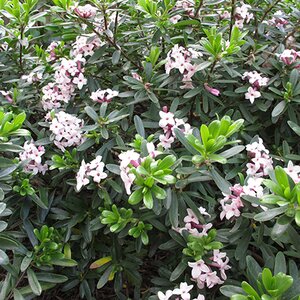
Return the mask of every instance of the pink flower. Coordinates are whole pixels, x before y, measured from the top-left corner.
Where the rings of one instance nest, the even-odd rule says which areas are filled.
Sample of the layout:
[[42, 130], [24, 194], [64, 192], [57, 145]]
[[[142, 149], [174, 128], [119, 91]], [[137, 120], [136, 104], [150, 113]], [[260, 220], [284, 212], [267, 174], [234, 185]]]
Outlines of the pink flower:
[[171, 137], [167, 137], [166, 135], [161, 135], [159, 136], [160, 144], [164, 149], [168, 149], [171, 148], [171, 145], [174, 141], [174, 137], [170, 136]]
[[300, 56], [300, 52], [298, 52], [293, 49], [285, 49], [279, 56], [280, 59], [284, 64], [289, 65], [293, 64]]
[[191, 271], [192, 277], [192, 278], [197, 279], [202, 273], [206, 273], [211, 271], [211, 270], [205, 263], [202, 259], [198, 261], [193, 263], [194, 262], [188, 262], [188, 264], [192, 269], [192, 273]]
[[8, 92], [1, 90], [0, 89], [0, 93], [1, 93], [3, 97], [5, 97], [6, 100], [11, 103], [13, 102], [13, 100], [9, 92]]
[[125, 152], [123, 152], [118, 156], [120, 160], [120, 168], [122, 169], [126, 169], [127, 167], [131, 162], [131, 161], [135, 161], [139, 160], [140, 156], [141, 155], [133, 150], [129, 150]]
[[132, 77], [137, 80], [142, 82], [142, 78], [138, 73], [134, 72], [132, 72]]
[[213, 95], [218, 96], [220, 95], [220, 91], [217, 89], [213, 88], [207, 85], [209, 84], [205, 83], [204, 86], [207, 91]]
[[48, 169], [48, 165], [46, 164], [42, 165], [42, 160], [41, 156], [45, 154], [45, 150], [44, 147], [40, 146], [38, 148], [35, 146], [33, 141], [30, 142], [26, 141], [23, 147], [24, 151], [19, 154], [20, 161], [24, 161], [28, 162], [24, 165], [24, 171], [28, 173], [31, 173], [35, 175], [40, 172], [40, 173], [45, 174], [45, 173]]
[[90, 18], [95, 16], [97, 11], [97, 9], [89, 4], [86, 5], [82, 6], [79, 6], [74, 9], [74, 11], [75, 13], [82, 18]]
[[188, 223], [192, 222], [196, 224], [199, 224], [199, 221], [197, 217], [192, 210], [188, 208], [187, 210], [188, 216], [185, 217], [184, 220], [185, 223]]
[[122, 180], [124, 184], [126, 191], [126, 192], [129, 196], [131, 193], [131, 187], [135, 179], [136, 178], [134, 174], [130, 173], [126, 173], [126, 172], [122, 170], [120, 174]]
[[78, 76], [73, 79], [73, 83], [77, 85], [78, 87], [78, 89], [82, 89], [83, 86], [87, 84], [87, 80], [81, 72]]
[[248, 91], [245, 95], [245, 99], [247, 99], [253, 104], [255, 99], [261, 97], [261, 93], [254, 88], [253, 87], [249, 87], [248, 90]]
[[216, 285], [224, 283], [217, 275], [216, 271], [213, 272], [205, 273], [204, 273], [200, 275], [197, 279], [197, 282], [198, 286], [200, 289], [203, 288], [204, 282], [208, 288], [211, 288]]

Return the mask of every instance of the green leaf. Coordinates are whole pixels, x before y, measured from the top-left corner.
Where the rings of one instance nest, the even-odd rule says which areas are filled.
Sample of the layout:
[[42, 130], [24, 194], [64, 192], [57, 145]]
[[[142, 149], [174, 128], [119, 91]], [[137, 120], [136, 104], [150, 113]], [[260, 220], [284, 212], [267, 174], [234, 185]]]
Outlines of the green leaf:
[[15, 145], [11, 143], [0, 143], [0, 152], [20, 152], [24, 150], [23, 147], [16, 145]]
[[[9, 259], [6, 253], [0, 249], [0, 265], [7, 265], [9, 263]], [[0, 246], [1, 248], [1, 244]]]
[[100, 289], [106, 284], [113, 269], [113, 266], [109, 266], [105, 271], [101, 277], [100, 278], [97, 284], [97, 288]]
[[133, 192], [130, 196], [128, 200], [129, 204], [134, 205], [138, 204], [143, 198], [142, 188], [139, 189]]
[[158, 167], [161, 171], [162, 170], [168, 169], [173, 166], [176, 161], [176, 157], [173, 155], [169, 155], [167, 156], [160, 162], [159, 162]]
[[234, 295], [232, 296], [231, 296], [230, 300], [248, 300], [248, 297], [247, 297], [243, 295]]
[[170, 208], [168, 214], [169, 219], [171, 224], [174, 228], [177, 228], [178, 226], [178, 199], [177, 195], [175, 191], [172, 191], [172, 195]]
[[177, 138], [190, 153], [194, 155], [198, 155], [199, 154], [198, 151], [195, 150], [190, 144], [186, 138], [183, 132], [180, 130], [176, 128], [175, 127], [174, 131]]
[[241, 285], [243, 290], [249, 295], [253, 296], [255, 300], [260, 300], [260, 297], [253, 287], [248, 283], [244, 281], [243, 281]]
[[67, 281], [68, 279], [68, 277], [63, 275], [51, 273], [37, 273], [36, 276], [38, 280], [42, 282], [55, 283], [59, 284]]
[[277, 117], [278, 116], [283, 112], [286, 107], [286, 101], [284, 100], [280, 102], [274, 107], [274, 108], [271, 114], [273, 118]]
[[223, 295], [227, 297], [230, 297], [237, 294], [241, 294], [243, 293], [243, 289], [241, 287], [230, 285], [225, 285], [221, 287], [220, 290]]
[[112, 56], [112, 64], [115, 65], [119, 62], [120, 58], [121, 52], [120, 50], [116, 50], [116, 52], [115, 50]]
[[92, 107], [88, 106], [86, 106], [85, 109], [84, 109], [88, 116], [94, 120], [96, 122], [98, 122], [99, 118], [98, 114], [95, 111]]
[[224, 193], [228, 195], [230, 192], [230, 187], [231, 187], [230, 183], [221, 176], [220, 177], [219, 173], [213, 168], [209, 171], [212, 178], [220, 190]]
[[145, 131], [143, 123], [140, 117], [136, 115], [134, 117], [134, 122], [136, 129], [137, 133], [144, 138], [145, 138]]
[[173, 272], [172, 272], [170, 277], [170, 281], [174, 281], [179, 278], [182, 273], [184, 272], [187, 267], [187, 266], [186, 262], [183, 262], [183, 261], [179, 263]]
[[261, 222], [263, 222], [271, 220], [275, 217], [283, 213], [287, 210], [288, 206], [286, 205], [281, 207], [270, 209], [269, 209], [266, 211], [264, 211], [254, 216], [254, 220]]
[[288, 124], [295, 133], [299, 136], [300, 136], [300, 126], [299, 126], [295, 123], [291, 121], [286, 122], [288, 123]]
[[287, 271], [287, 269], [285, 257], [283, 253], [282, 252], [278, 252], [275, 258], [274, 275], [275, 275], [281, 272], [284, 273], [288, 272]]
[[148, 209], [152, 209], [153, 207], [153, 200], [152, 193], [150, 189], [148, 189], [146, 193], [145, 193], [143, 198], [143, 202]]
[[71, 259], [64, 258], [60, 259], [56, 259], [52, 258], [50, 262], [50, 263], [54, 265], [68, 267], [72, 267], [77, 266], [77, 262], [75, 260]]
[[42, 292], [42, 288], [37, 278], [35, 273], [32, 269], [28, 269], [27, 271], [28, 281], [31, 288], [34, 294], [40, 296]]
[[29, 196], [28, 197], [40, 207], [44, 209], [48, 209], [47, 205], [35, 194]]
[[13, 290], [14, 296], [14, 300], [25, 300], [25, 299], [22, 295], [19, 290], [15, 289]]
[[3, 233], [0, 233], [0, 241], [1, 249], [6, 250], [14, 250], [25, 255], [26, 255], [27, 251], [28, 251], [21, 243], [7, 235]]

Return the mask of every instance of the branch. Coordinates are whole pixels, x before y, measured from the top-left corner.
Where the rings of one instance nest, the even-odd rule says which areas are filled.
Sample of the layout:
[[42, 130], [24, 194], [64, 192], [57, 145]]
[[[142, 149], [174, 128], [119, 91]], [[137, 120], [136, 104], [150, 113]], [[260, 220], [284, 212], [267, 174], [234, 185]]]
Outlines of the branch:
[[233, 24], [234, 24], [234, 20], [235, 4], [236, 0], [232, 0], [231, 3], [231, 16], [230, 23], [229, 36], [229, 40], [230, 40], [232, 32]]
[[200, 0], [199, 6], [197, 8], [195, 12], [194, 18], [198, 18], [197, 17], [203, 4], [204, 0]]

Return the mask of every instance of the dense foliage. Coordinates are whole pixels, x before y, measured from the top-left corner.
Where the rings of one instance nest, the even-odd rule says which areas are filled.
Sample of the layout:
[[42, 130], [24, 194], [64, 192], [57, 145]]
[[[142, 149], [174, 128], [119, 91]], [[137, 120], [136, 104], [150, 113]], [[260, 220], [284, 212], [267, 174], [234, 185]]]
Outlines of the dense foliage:
[[0, 226], [0, 300], [17, 299], [36, 299], [41, 295], [50, 300], [68, 296], [77, 299], [171, 299], [300, 300], [299, 258], [300, 254], [300, 178], [299, 154], [300, 118], [300, 3], [292, 0], [178, 0], [96, 0], [75, 2], [71, 0], [0, 0], [0, 7]]

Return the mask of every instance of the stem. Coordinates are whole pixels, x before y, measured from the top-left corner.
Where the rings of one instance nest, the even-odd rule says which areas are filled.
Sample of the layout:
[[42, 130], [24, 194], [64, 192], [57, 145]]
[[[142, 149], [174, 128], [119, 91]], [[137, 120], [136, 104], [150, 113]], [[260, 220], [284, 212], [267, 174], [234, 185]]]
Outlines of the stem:
[[200, 0], [199, 6], [197, 8], [195, 12], [194, 18], [197, 18], [201, 8], [203, 4], [204, 0]]
[[230, 40], [232, 32], [232, 30], [234, 22], [234, 16], [235, 8], [236, 0], [231, 0], [231, 16], [230, 23], [229, 36], [229, 40]]
[[218, 61], [218, 59], [215, 59], [210, 69], [207, 79], [207, 81], [209, 81], [213, 72]]
[[13, 289], [18, 287], [18, 286], [21, 282], [23, 279], [25, 275], [25, 270], [21, 275], [14, 287], [13, 287], [7, 297], [7, 300], [9, 300], [13, 295]]
[[261, 23], [263, 22], [268, 14], [273, 8], [274, 7], [282, 0], [277, 0], [272, 4], [270, 5], [263, 15], [263, 16], [260, 22]]
[[[108, 43], [114, 47], [115, 49], [120, 51], [122, 55], [136, 67], [141, 71], [143, 71], [143, 68], [139, 65], [127, 55], [124, 51], [116, 42], [116, 41], [110, 39], [110, 38], [105, 31], [104, 33], [103, 33]], [[85, 20], [81, 18], [79, 19], [84, 23], [100, 38], [102, 38], [102, 35], [97, 32], [91, 24]]]
[[274, 7], [282, 0], [277, 0], [267, 8], [263, 15], [261, 20], [259, 21], [261, 22], [257, 22], [257, 23], [254, 36], [257, 38], [258, 36], [258, 25], [264, 21], [268, 14], [273, 8]]
[[300, 30], [300, 26], [299, 28], [300, 23], [300, 19], [299, 19], [296, 24], [293, 30], [288, 34], [286, 36], [281, 43], [278, 44], [270, 53], [266, 58], [264, 62], [264, 63], [268, 60], [271, 55], [275, 53], [278, 48], [280, 44], [285, 44], [285, 43], [288, 39], [289, 37], [293, 36], [296, 32]]
[[19, 60], [20, 68], [22, 75], [24, 74], [23, 63], [23, 44], [22, 46], [24, 35], [24, 28], [22, 24], [21, 23], [20, 32], [20, 43]]

